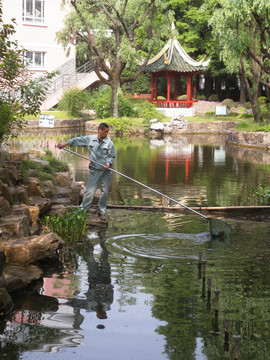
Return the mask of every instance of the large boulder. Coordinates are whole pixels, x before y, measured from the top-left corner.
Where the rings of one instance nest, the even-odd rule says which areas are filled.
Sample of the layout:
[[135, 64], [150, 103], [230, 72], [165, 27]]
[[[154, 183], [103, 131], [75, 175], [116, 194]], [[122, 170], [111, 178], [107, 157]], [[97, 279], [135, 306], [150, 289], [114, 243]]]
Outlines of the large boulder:
[[59, 172], [55, 173], [56, 178], [59, 186], [65, 188], [70, 188], [72, 180], [69, 172]]
[[[19, 215], [9, 214], [11, 215], [7, 215], [0, 218], [0, 224], [1, 238], [3, 235], [7, 238], [17, 238], [24, 237], [29, 235], [29, 218], [25, 215]], [[1, 250], [1, 246], [0, 244], [0, 248]]]
[[24, 266], [30, 264], [36, 263], [40, 260], [47, 258], [51, 258], [55, 256], [58, 249], [60, 249], [63, 245], [63, 241], [57, 234], [53, 233], [48, 233], [46, 234], [42, 234], [39, 236], [32, 236], [0, 243], [0, 249], [4, 252], [6, 259], [6, 263], [9, 264]]
[[3, 287], [9, 292], [7, 293], [17, 292], [28, 287], [33, 282], [41, 279], [43, 275], [43, 271], [39, 267], [35, 265], [14, 265], [6, 264], [3, 271], [3, 278], [0, 283], [2, 288]]
[[45, 197], [45, 194], [43, 186], [41, 182], [38, 178], [32, 177], [27, 179], [26, 184], [28, 187], [28, 191], [31, 197], [32, 196], [36, 196]]
[[4, 287], [0, 287], [0, 316], [6, 313], [11, 310], [13, 306], [13, 302], [8, 292]]

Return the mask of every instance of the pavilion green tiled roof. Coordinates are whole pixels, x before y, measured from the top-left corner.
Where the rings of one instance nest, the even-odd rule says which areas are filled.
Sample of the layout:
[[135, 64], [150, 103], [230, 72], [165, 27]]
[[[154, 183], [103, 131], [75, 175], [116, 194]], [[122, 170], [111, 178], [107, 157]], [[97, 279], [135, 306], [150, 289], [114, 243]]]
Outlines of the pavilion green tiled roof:
[[196, 72], [201, 71], [207, 69], [210, 59], [206, 61], [202, 60], [198, 62], [194, 61], [185, 51], [180, 44], [176, 39], [170, 39], [159, 53], [151, 59], [148, 62], [144, 70], [146, 72], [158, 72], [166, 70], [168, 71], [185, 72]]

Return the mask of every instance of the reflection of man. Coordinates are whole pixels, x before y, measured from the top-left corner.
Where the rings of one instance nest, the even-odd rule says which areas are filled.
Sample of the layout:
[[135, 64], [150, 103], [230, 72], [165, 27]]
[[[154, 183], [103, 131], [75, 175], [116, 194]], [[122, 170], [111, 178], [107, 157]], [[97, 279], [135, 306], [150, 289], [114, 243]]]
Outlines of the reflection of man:
[[113, 301], [113, 286], [111, 283], [111, 272], [110, 265], [108, 261], [109, 252], [105, 246], [106, 239], [104, 230], [98, 232], [100, 243], [102, 250], [100, 254], [99, 261], [96, 260], [93, 255], [94, 247], [89, 241], [87, 244], [88, 251], [85, 255], [85, 259], [87, 263], [88, 273], [88, 283], [89, 285], [88, 290], [85, 294], [87, 298], [85, 300], [79, 299], [73, 299], [68, 302], [75, 308], [83, 308], [90, 312], [95, 311], [98, 318], [101, 319], [107, 319], [107, 311], [110, 310], [110, 306]]

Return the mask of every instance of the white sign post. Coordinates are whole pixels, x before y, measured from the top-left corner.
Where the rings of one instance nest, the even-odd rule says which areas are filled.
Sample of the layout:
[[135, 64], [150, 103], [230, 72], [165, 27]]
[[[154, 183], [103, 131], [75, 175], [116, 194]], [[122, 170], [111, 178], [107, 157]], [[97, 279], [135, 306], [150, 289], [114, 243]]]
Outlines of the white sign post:
[[39, 127], [54, 128], [55, 116], [53, 115], [44, 114], [40, 114], [39, 123]]

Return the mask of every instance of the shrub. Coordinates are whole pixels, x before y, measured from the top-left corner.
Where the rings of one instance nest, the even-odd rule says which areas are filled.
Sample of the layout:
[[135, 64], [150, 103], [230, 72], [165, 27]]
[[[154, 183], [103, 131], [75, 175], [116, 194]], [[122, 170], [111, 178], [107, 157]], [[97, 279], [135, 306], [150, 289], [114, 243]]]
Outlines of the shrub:
[[65, 91], [64, 94], [63, 98], [61, 100], [58, 105], [58, 109], [67, 111], [68, 114], [72, 116], [79, 116], [81, 115], [81, 111], [86, 109], [89, 108], [90, 102], [90, 95], [88, 91], [86, 90], [81, 91], [77, 88], [72, 88], [72, 89]]
[[151, 92], [151, 78], [150, 74], [140, 74], [137, 79], [133, 81], [131, 87], [133, 95], [135, 93], [147, 93]]
[[208, 101], [218, 101], [219, 99], [217, 94], [213, 94], [208, 97]]
[[265, 105], [267, 102], [267, 98], [264, 96], [262, 96], [258, 98], [258, 101], [260, 105]]
[[198, 100], [202, 100], [200, 101], [206, 100], [206, 96], [203, 94], [197, 94], [196, 99]]
[[137, 110], [138, 112], [138, 116], [142, 118], [147, 121], [148, 121], [155, 118], [159, 120], [162, 120], [164, 117], [161, 113], [156, 110], [154, 105], [152, 103], [148, 102], [144, 102], [143, 104], [139, 105]]
[[222, 105], [226, 106], [230, 109], [231, 108], [234, 106], [234, 101], [233, 100], [228, 98], [228, 99], [223, 100]]
[[[91, 100], [91, 106], [96, 112], [97, 117], [102, 119], [111, 117], [111, 110], [110, 106], [111, 100], [111, 89], [110, 87], [106, 87], [92, 93]], [[119, 108], [121, 116], [132, 116], [134, 113], [132, 105], [132, 103], [126, 98], [121, 94], [119, 94]]]
[[247, 109], [251, 109], [251, 103], [250, 102], [246, 102], [246, 104], [245, 105]]
[[214, 117], [215, 116], [215, 112], [205, 112], [205, 117]]
[[119, 118], [120, 117], [115, 118], [111, 118], [111, 117], [106, 119], [106, 123], [108, 123], [108, 125], [112, 126], [115, 131], [127, 131], [129, 126], [133, 125], [132, 124], [132, 120], [127, 117], [125, 117]]

